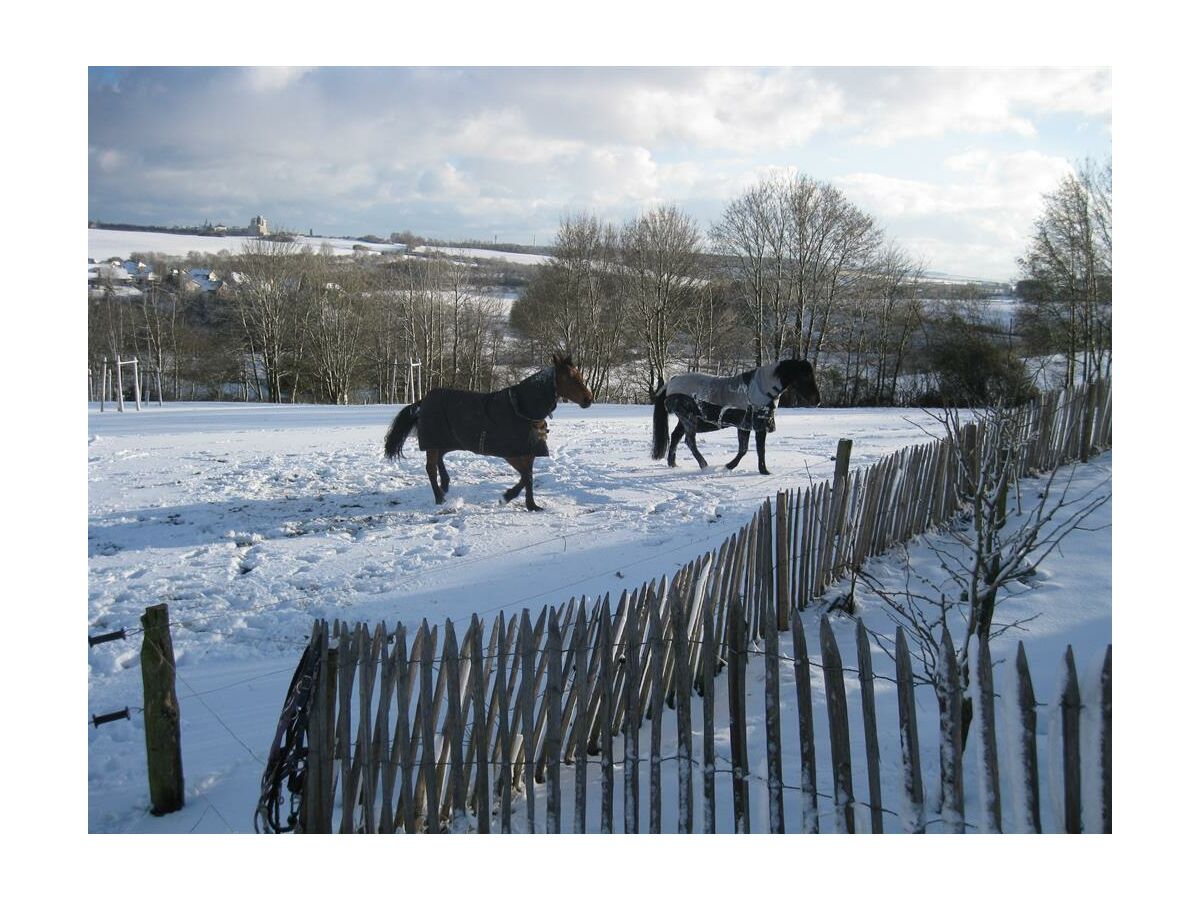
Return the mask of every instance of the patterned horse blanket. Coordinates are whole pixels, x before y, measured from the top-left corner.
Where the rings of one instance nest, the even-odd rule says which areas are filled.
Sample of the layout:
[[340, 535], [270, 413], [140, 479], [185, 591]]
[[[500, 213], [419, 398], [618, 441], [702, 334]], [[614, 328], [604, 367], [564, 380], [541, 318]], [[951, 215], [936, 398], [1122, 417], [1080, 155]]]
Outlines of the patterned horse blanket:
[[549, 367], [534, 374], [517, 385], [491, 393], [439, 388], [429, 391], [420, 402], [417, 424], [419, 449], [447, 451], [465, 450], [484, 455], [503, 457], [548, 456], [546, 419], [557, 406], [554, 369]]
[[767, 365], [735, 376], [723, 378], [696, 373], [687, 373], [670, 377], [665, 386], [668, 408], [678, 407], [681, 400], [689, 399], [694, 403], [699, 421], [716, 428], [734, 426], [742, 430], [775, 430], [774, 414], [775, 400], [784, 388], [774, 373], [776, 365]]

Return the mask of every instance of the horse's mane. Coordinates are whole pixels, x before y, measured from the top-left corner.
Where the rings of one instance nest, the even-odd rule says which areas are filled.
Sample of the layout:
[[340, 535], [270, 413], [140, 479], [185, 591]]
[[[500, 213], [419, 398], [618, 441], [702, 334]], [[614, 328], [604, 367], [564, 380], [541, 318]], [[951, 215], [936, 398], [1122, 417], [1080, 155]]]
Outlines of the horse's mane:
[[806, 360], [785, 359], [778, 362], [773, 373], [785, 385], [792, 384], [806, 373], [812, 375], [812, 365]]
[[554, 366], [540, 369], [508, 389], [514, 396], [521, 415], [533, 419], [545, 418], [556, 408], [557, 402]]

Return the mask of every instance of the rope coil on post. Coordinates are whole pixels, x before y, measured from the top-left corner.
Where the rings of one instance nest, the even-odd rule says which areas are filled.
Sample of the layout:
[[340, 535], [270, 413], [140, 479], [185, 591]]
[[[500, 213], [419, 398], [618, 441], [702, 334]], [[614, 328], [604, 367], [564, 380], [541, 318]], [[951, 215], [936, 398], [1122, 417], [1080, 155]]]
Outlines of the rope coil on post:
[[[293, 675], [262, 778], [260, 798], [255, 811], [255, 828], [258, 833], [283, 833], [297, 830], [308, 754], [306, 740], [312, 692], [320, 673], [321, 657], [308, 644]], [[285, 786], [290, 797], [286, 824], [280, 818]]]

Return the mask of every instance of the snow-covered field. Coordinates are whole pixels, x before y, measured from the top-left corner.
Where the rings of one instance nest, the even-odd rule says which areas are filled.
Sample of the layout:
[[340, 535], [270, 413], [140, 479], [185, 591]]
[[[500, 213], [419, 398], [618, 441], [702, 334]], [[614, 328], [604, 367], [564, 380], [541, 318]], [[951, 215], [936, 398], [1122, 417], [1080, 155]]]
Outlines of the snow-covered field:
[[[154, 253], [182, 257], [193, 251], [210, 254], [225, 252], [235, 255], [242, 253], [247, 242], [252, 239], [246, 236], [214, 236], [88, 228], [88, 257], [99, 260], [117, 257], [124, 259], [135, 253]], [[352, 254], [354, 245], [366, 246], [375, 251], [399, 252], [404, 249], [403, 245], [391, 244], [371, 244], [351, 239], [297, 236], [295, 243], [319, 250], [326, 244], [338, 255]]]
[[[214, 254], [225, 252], [235, 255], [242, 253], [249, 238], [245, 236], [190, 235], [161, 232], [147, 232], [88, 228], [88, 258], [104, 260], [114, 257], [125, 259], [136, 253], [154, 253], [182, 257], [191, 252]], [[441, 253], [452, 257], [501, 260], [528, 265], [541, 264], [549, 260], [549, 256], [483, 249], [447, 247], [417, 247], [413, 253]], [[355, 246], [366, 247], [375, 252], [404, 252], [407, 248], [403, 244], [383, 243], [371, 243], [353, 239], [298, 235], [294, 243], [318, 251], [327, 246], [337, 255], [353, 254]]]
[[[88, 731], [89, 829], [94, 832], [249, 832], [263, 766], [287, 684], [314, 617], [419, 624], [421, 619], [466, 621], [471, 616], [614, 591], [669, 572], [717, 544], [747, 520], [753, 507], [779, 489], [829, 477], [838, 438], [853, 438], [855, 466], [925, 438], [930, 423], [912, 410], [781, 410], [767, 448], [772, 476], [758, 476], [752, 452], [732, 474], [718, 465], [701, 473], [684, 450], [677, 470], [649, 460], [650, 408], [562, 405], [551, 423], [551, 453], [535, 470], [537, 498], [547, 511], [529, 514], [518, 501], [502, 508], [498, 495], [517, 479], [502, 461], [459, 453], [447, 458], [452, 482], [447, 505], [436, 507], [415, 444], [397, 465], [382, 459], [382, 437], [397, 407], [277, 407], [241, 404], [175, 404], [121, 414], [88, 410], [89, 634], [136, 626], [144, 606], [169, 602], [179, 678], [187, 807], [160, 820], [147, 815], [143, 732], [139, 716]], [[1034, 589], [1011, 602], [1042, 612], [1023, 634], [1045, 691], [1063, 644], [1073, 639], [1085, 661], [1111, 639], [1110, 532], [1103, 528], [1075, 536], [1060, 558], [1046, 564]], [[137, 638], [89, 649], [89, 713], [142, 705]], [[712, 464], [726, 461], [737, 445], [733, 431], [703, 436], [702, 448]], [[1078, 482], [1100, 482], [1108, 475], [1107, 455]], [[837, 626], [846, 653], [853, 644], [849, 621]], [[885, 621], [868, 601], [866, 615]]]

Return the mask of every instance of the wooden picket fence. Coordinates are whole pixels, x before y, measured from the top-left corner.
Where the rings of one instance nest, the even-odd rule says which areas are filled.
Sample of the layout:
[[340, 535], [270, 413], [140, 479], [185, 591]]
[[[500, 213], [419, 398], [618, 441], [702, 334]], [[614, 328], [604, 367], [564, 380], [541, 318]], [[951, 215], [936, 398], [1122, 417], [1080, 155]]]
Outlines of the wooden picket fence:
[[[626, 832], [662, 831], [663, 762], [674, 768], [678, 832], [699, 830], [716, 831], [719, 809], [732, 814], [719, 830], [750, 831], [751, 785], [762, 781], [747, 747], [752, 710], [765, 710], [768, 831], [785, 831], [785, 788], [799, 796], [800, 831], [818, 831], [821, 816], [832, 816], [834, 831], [855, 831], [858, 805], [873, 831], [883, 830], [883, 813], [897, 815], [901, 831], [926, 829], [913, 675], [903, 632], [897, 632], [895, 694], [903, 789], [895, 814], [880, 795], [880, 741], [870, 649], [861, 621], [856, 636], [858, 669], [844, 667], [829, 618], [821, 619], [818, 662], [810, 660], [800, 612], [866, 558], [951, 519], [979, 485], [982, 461], [1002, 457], [1015, 477], [1048, 470], [1111, 445], [1111, 384], [1103, 383], [1038, 400], [998, 427], [969, 421], [959, 441], [939, 440], [902, 450], [850, 475], [848, 442], [842, 442], [834, 481], [777, 494], [738, 532], [676, 573], [622, 593], [617, 602], [576, 600], [493, 620], [489, 628], [475, 615], [460, 639], [451, 620], [440, 630], [424, 621], [411, 638], [403, 626], [314, 622], [302, 736], [306, 745], [296, 830], [310, 832], [511, 831], [563, 831], [562, 767], [574, 773], [571, 831], [596, 830], [588, 811], [589, 765], [599, 766], [599, 831], [613, 832], [616, 767], [622, 771], [621, 814]], [[1036, 732], [1038, 711], [1022, 647], [1017, 656], [1019, 770], [1005, 776], [997, 762], [990, 648], [984, 642], [971, 669], [978, 689], [972, 726], [984, 777], [979, 822], [965, 822], [959, 698], [939, 689], [939, 818], [942, 830], [1001, 830], [1001, 795], [1019, 806], [1018, 830], [1043, 830], [1048, 820], [1040, 800]], [[1081, 831], [1084, 807], [1103, 830], [1111, 830], [1111, 648], [1095, 693], [1104, 699], [1090, 739], [1080, 733], [1081, 696], [1071, 649], [1066, 650], [1062, 691], [1050, 700], [1048, 715], [1061, 725], [1061, 748], [1042, 764], [1063, 797], [1054, 820], [1066, 831]], [[786, 785], [780, 706], [780, 669], [788, 665], [795, 683], [800, 784]], [[822, 754], [833, 790], [820, 812], [811, 669], [820, 667], [828, 721], [829, 755]], [[852, 755], [845, 673], [857, 675], [863, 745]], [[958, 685], [956, 655], [947, 632], [943, 637], [938, 684]], [[1081, 760], [1095, 758], [1103, 764], [1086, 803], [1082, 797]], [[866, 761], [867, 801], [855, 797], [851, 757]], [[755, 697], [746, 666], [760, 657], [764, 670], [762, 698]], [[673, 754], [663, 755], [663, 730], [674, 718]], [[715, 749], [719, 718], [729, 755], [718, 760]], [[702, 721], [701, 748], [693, 747], [693, 717]], [[997, 440], [1012, 448], [1006, 456], [985, 452]], [[718, 692], [727, 697], [727, 713], [715, 709]], [[646, 815], [642, 814], [641, 782], [648, 785]], [[729, 789], [718, 801], [717, 774]], [[649, 721], [649, 753], [640, 746]], [[779, 649], [790, 634], [791, 657]]]

